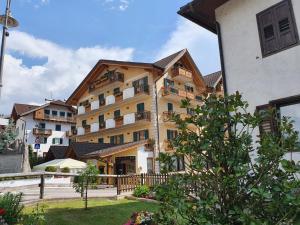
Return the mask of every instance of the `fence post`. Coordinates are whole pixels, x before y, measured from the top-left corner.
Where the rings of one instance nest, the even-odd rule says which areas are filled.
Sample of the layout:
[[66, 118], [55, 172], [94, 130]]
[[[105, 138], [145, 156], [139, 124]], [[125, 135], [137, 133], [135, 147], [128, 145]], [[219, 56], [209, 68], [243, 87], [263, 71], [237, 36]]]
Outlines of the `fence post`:
[[40, 185], [40, 199], [43, 199], [44, 197], [44, 192], [45, 180], [44, 175], [41, 175], [41, 181], [39, 187]]
[[118, 174], [117, 176], [117, 195], [120, 195], [121, 193], [120, 187], [121, 189], [120, 184], [120, 178]]
[[141, 173], [141, 185], [144, 185], [144, 175], [145, 174]]

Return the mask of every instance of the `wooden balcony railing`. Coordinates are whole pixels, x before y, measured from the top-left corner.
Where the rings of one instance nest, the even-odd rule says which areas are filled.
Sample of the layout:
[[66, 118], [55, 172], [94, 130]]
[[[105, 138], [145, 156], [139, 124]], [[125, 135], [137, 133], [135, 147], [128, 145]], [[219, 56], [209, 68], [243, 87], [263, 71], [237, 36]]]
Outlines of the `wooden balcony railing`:
[[191, 71], [181, 67], [177, 67], [173, 69], [172, 77], [174, 78], [178, 77], [182, 77], [180, 78], [191, 80], [192, 78], [192, 73]]
[[135, 120], [138, 121], [144, 120], [149, 121], [151, 121], [151, 112], [149, 111], [142, 111], [144, 112], [139, 112], [135, 113]]
[[175, 95], [176, 95], [182, 98], [187, 98], [191, 100], [195, 100], [201, 102], [203, 101], [202, 96], [196, 95], [194, 93], [185, 91], [185, 90], [178, 89], [171, 87], [163, 87], [162, 89], [163, 93], [162, 91], [163, 96], [172, 95], [170, 94]]
[[47, 136], [51, 136], [52, 134], [52, 130], [50, 129], [34, 128], [33, 129], [33, 134], [36, 135]]
[[135, 95], [142, 94], [148, 94], [148, 96], [150, 92], [149, 85], [140, 85], [142, 86], [138, 86], [134, 87]]
[[75, 123], [74, 117], [72, 117], [74, 116], [70, 117], [57, 116], [46, 114], [44, 114], [44, 119], [46, 120], [50, 120], [62, 122], [68, 122], [73, 123], [71, 122]]
[[91, 92], [97, 89], [116, 82], [124, 82], [124, 74], [119, 72], [113, 71], [109, 71], [109, 72], [105, 74], [99, 79], [93, 82], [89, 87], [89, 91]]

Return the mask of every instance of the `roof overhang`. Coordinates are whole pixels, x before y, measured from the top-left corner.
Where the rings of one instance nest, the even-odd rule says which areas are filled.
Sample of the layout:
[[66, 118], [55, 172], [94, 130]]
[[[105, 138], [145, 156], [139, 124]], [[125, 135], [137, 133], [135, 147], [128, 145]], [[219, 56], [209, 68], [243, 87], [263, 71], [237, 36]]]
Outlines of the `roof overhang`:
[[180, 8], [178, 12], [178, 14], [197, 24], [214, 33], [217, 33], [216, 24], [215, 10], [220, 6], [230, 0], [195, 0]]

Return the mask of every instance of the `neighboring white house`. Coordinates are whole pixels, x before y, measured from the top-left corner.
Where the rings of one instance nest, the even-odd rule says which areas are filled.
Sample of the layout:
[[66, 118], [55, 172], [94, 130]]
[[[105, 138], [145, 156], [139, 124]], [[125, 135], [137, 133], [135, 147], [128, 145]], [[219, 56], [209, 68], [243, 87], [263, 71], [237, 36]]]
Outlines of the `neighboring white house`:
[[3, 117], [0, 116], [0, 131], [1, 129], [5, 129], [5, 127], [7, 127], [9, 123], [9, 119], [7, 119]]
[[[294, 0], [195, 0], [180, 9], [179, 14], [218, 35], [223, 78], [225, 92], [232, 94], [238, 90], [249, 103], [251, 111], [260, 110], [272, 107], [277, 109], [279, 113], [279, 117], [288, 116], [295, 121], [295, 128], [300, 132], [300, 47], [299, 43], [300, 19], [300, 0]], [[261, 130], [273, 130], [277, 127], [272, 120], [265, 123]], [[288, 154], [288, 157], [298, 161], [300, 160], [300, 152]], [[255, 131], [254, 138], [259, 134], [259, 130]]]
[[75, 129], [75, 125], [74, 114], [75, 111], [73, 107], [68, 105], [61, 101], [53, 101], [40, 106], [21, 104], [14, 104], [11, 116], [16, 125], [17, 137], [19, 140], [26, 143], [26, 147], [30, 144], [39, 157], [44, 157], [48, 151], [51, 145], [69, 146], [69, 140], [73, 133]]

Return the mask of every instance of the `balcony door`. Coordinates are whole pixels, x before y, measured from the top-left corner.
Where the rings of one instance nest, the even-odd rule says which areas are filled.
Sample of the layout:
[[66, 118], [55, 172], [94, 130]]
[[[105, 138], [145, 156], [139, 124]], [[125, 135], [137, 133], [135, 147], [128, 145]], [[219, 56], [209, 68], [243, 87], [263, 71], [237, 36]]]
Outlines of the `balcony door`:
[[137, 112], [140, 113], [141, 113], [145, 111], [145, 107], [144, 103], [141, 103], [137, 104]]

